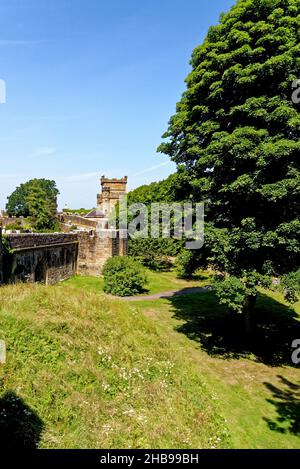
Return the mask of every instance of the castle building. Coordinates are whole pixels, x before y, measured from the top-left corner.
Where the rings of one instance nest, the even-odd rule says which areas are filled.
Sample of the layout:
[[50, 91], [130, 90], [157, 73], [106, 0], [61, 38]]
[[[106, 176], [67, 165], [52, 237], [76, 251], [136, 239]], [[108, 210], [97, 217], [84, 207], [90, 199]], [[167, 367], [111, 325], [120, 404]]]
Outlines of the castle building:
[[[8, 281], [13, 283], [18, 281], [41, 282], [48, 284], [53, 284], [71, 277], [76, 274], [91, 275], [96, 276], [100, 275], [104, 264], [110, 257], [127, 255], [128, 243], [123, 231], [109, 227], [109, 217], [114, 207], [121, 197], [126, 195], [127, 177], [110, 179], [102, 175], [101, 182], [101, 193], [97, 195], [97, 207], [85, 216], [64, 213], [58, 214], [61, 229], [61, 233], [18, 233], [6, 234], [6, 241], [11, 251], [9, 262], [4, 263], [1, 227], [0, 228], [0, 285]], [[4, 217], [0, 225], [6, 227]]]
[[115, 206], [120, 199], [127, 194], [127, 179], [128, 181], [127, 175], [120, 179], [112, 178], [112, 179], [102, 176], [100, 180], [101, 186], [101, 193], [97, 195], [97, 208], [88, 213], [85, 217], [91, 219], [97, 220], [98, 219], [107, 219]]

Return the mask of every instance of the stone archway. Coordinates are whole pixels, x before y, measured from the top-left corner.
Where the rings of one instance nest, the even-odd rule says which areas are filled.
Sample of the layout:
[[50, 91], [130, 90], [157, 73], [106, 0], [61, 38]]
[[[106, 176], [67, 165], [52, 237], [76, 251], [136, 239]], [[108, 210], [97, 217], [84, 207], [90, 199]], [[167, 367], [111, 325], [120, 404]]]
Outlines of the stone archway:
[[43, 283], [46, 284], [47, 282], [47, 268], [44, 262], [40, 262], [36, 265], [34, 273], [34, 281], [39, 283]]
[[14, 270], [13, 273], [12, 277], [14, 282], [24, 282], [28, 281], [30, 277], [30, 273], [23, 264], [18, 264]]

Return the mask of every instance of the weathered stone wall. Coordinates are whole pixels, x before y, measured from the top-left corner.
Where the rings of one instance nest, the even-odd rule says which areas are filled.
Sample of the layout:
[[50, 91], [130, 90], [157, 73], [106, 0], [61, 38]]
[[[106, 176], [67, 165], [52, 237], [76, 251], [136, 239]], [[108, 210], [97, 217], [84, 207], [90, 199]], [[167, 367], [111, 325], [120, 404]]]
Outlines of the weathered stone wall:
[[59, 217], [59, 221], [65, 225], [69, 225], [70, 226], [74, 225], [78, 227], [81, 227], [86, 228], [91, 230], [95, 230], [97, 226], [97, 222], [80, 216], [78, 215], [73, 215], [61, 214]]
[[45, 246], [64, 244], [69, 243], [73, 243], [78, 241], [76, 234], [60, 233], [26, 233], [22, 234], [10, 234], [6, 236], [12, 249], [19, 249], [30, 248], [40, 246], [40, 247]]
[[101, 181], [101, 187], [102, 193], [97, 195], [97, 209], [101, 212], [108, 216], [112, 211], [115, 206], [120, 199], [120, 197], [125, 196], [126, 192], [127, 180], [127, 176], [120, 179], [114, 178], [111, 179], [104, 176], [102, 176]]
[[127, 239], [121, 239], [119, 230], [101, 230], [91, 234], [87, 233], [78, 233], [79, 246], [78, 269], [78, 273], [88, 275], [99, 276], [106, 260], [112, 256], [125, 255], [127, 254]]
[[75, 234], [12, 234], [7, 236], [8, 241], [10, 246], [13, 250], [13, 254], [11, 255], [10, 278], [13, 283], [18, 281], [39, 282], [45, 283], [51, 285], [71, 277], [77, 272], [78, 247], [78, 240]]
[[123, 239], [121, 231], [108, 229], [87, 232], [47, 234], [11, 234], [6, 236], [12, 252], [4, 267], [2, 261], [1, 237], [0, 241], [0, 284], [4, 278], [13, 283], [20, 281], [39, 282], [51, 285], [71, 277], [77, 273], [86, 275], [99, 276], [106, 260], [112, 256], [127, 255], [127, 239]]

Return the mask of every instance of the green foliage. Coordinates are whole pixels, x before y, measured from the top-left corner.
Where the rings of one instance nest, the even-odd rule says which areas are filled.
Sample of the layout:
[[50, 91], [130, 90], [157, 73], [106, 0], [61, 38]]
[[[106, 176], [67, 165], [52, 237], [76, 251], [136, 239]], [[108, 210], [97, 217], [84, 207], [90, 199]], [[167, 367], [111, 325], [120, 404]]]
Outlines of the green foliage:
[[[150, 230], [152, 214], [151, 207], [151, 203], [170, 203], [178, 201], [182, 202], [189, 191], [189, 182], [185, 172], [180, 172], [170, 175], [167, 179], [138, 187], [138, 188], [128, 193], [127, 202], [129, 207], [135, 204], [144, 204], [148, 210], [148, 221], [149, 225], [148, 234], [148, 238], [137, 237], [129, 239], [128, 248], [128, 252], [129, 256], [136, 257], [146, 266], [154, 270], [165, 270], [168, 266], [168, 257], [175, 257], [181, 250], [185, 241], [173, 238], [163, 238], [160, 229], [159, 238], [152, 238]], [[119, 216], [119, 205], [116, 206], [117, 220]], [[128, 215], [128, 224], [132, 221], [133, 217]], [[172, 213], [171, 215], [171, 233], [172, 231]], [[112, 219], [116, 216], [114, 213]], [[159, 219], [157, 222], [159, 227]]]
[[14, 251], [10, 246], [9, 241], [7, 237], [7, 236], [4, 235], [3, 234], [1, 242], [2, 241], [1, 247], [2, 245], [2, 251], [4, 255], [10, 255], [14, 253]]
[[[6, 395], [13, 389], [16, 394], [16, 400], [6, 413], [1, 412], [3, 440], [12, 446], [17, 436], [22, 447], [31, 439], [40, 448], [145, 448], [299, 448], [299, 431], [294, 425], [297, 407], [300, 372], [299, 367], [282, 366], [282, 355], [274, 367], [273, 358], [278, 356], [278, 344], [288, 364], [291, 352], [290, 346], [300, 312], [300, 303], [295, 306], [295, 313], [289, 314], [280, 292], [264, 292], [258, 295], [257, 319], [259, 326], [251, 355], [245, 346], [244, 335], [232, 334], [233, 324], [240, 323], [239, 318], [230, 318], [225, 308], [216, 303], [214, 291], [178, 297], [169, 300], [131, 303], [110, 300], [99, 293], [101, 278], [78, 277], [51, 287], [39, 285], [17, 285], [0, 288], [1, 339], [5, 339], [8, 346], [9, 358], [5, 366], [0, 366], [0, 410], [5, 410]], [[189, 283], [172, 278], [173, 284], [166, 287], [161, 284], [171, 273], [152, 273], [162, 291], [178, 288], [178, 282], [185, 288]], [[43, 430], [40, 434], [30, 423], [35, 423], [38, 417], [43, 423]], [[96, 285], [88, 290], [86, 280]], [[21, 397], [23, 401], [21, 414], [19, 403]], [[7, 424], [11, 431], [4, 434]], [[75, 281], [81, 284], [75, 287]]]
[[233, 276], [231, 276], [221, 281], [216, 281], [215, 284], [216, 294], [219, 299], [220, 304], [224, 304], [231, 310], [238, 313], [242, 313], [244, 310], [244, 306], [246, 299], [249, 295], [245, 283], [238, 278]]
[[[155, 340], [156, 344], [147, 350], [144, 344], [150, 345], [148, 331], [143, 341], [135, 336], [142, 329], [125, 317], [126, 331], [120, 328], [120, 312], [109, 309], [107, 299], [105, 311], [101, 310], [91, 297], [92, 289], [88, 288], [89, 282], [99, 282], [92, 287], [98, 298], [101, 278], [76, 277], [55, 288], [64, 290], [64, 298], [76, 298], [75, 283], [80, 290], [81, 300], [79, 304], [75, 303], [75, 311], [80, 308], [82, 316], [87, 323], [89, 313], [93, 319], [89, 325], [99, 344], [99, 333], [96, 325], [100, 319], [101, 343], [110, 340], [113, 352], [121, 362], [125, 360], [140, 364], [144, 357], [148, 362], [149, 353], [156, 351], [156, 357], [160, 356], [162, 348], [157, 346], [157, 332], [162, 333], [163, 344], [173, 347], [172, 358], [181, 352], [181, 366], [186, 366], [185, 359], [192, 360], [197, 368], [199, 374], [209, 387], [204, 403], [217, 405], [227, 422], [234, 448], [299, 448], [299, 430], [294, 425], [298, 401], [300, 374], [300, 367], [291, 366], [291, 350], [290, 345], [295, 337], [299, 337], [300, 301], [291, 311], [284, 301], [280, 291], [262, 290], [258, 294], [256, 311], [252, 314], [256, 324], [250, 344], [247, 340], [240, 315], [230, 314], [226, 307], [217, 303], [214, 291], [171, 298], [167, 301], [155, 300], [130, 303], [134, 319], [143, 318], [151, 321], [157, 329]], [[197, 283], [177, 279], [169, 273], [149, 272], [149, 278], [155, 277], [155, 291], [165, 291], [188, 287]], [[145, 409], [145, 397], [151, 395], [152, 404], [150, 421], [144, 427], [149, 435], [149, 423], [161, 419], [157, 406], [157, 399], [153, 400], [152, 389], [147, 388], [146, 396], [135, 385], [136, 393], [134, 404], [135, 410], [139, 401]], [[200, 426], [198, 413], [191, 426], [191, 435], [203, 433], [207, 421], [215, 432], [214, 420], [202, 418]], [[128, 358], [128, 350], [120, 358], [120, 351], [124, 351], [123, 339], [128, 343], [131, 334], [135, 334], [134, 341], [140, 357], [135, 357], [130, 343], [131, 354]], [[193, 399], [187, 401], [181, 383], [179, 389], [185, 405], [185, 413], [193, 410]], [[117, 412], [113, 421], [121, 439], [122, 432], [118, 418], [123, 412]], [[120, 408], [120, 397], [125, 398], [121, 391], [116, 402], [111, 402], [112, 409]], [[12, 299], [7, 307], [11, 314], [11, 303], [23, 309], [23, 304]], [[126, 306], [126, 302], [113, 302], [112, 307]], [[187, 372], [188, 382], [192, 384], [189, 364]], [[50, 311], [44, 310], [45, 319], [49, 322]], [[66, 288], [71, 288], [75, 292], [66, 296]], [[133, 434], [132, 430], [135, 420], [131, 420], [129, 434]], [[173, 284], [163, 285], [166, 278], [172, 280]], [[70, 313], [74, 321], [74, 307], [72, 302]], [[166, 389], [157, 393], [159, 398], [165, 395]], [[118, 335], [117, 339], [108, 331], [108, 327]], [[176, 386], [173, 381], [169, 389], [175, 392]], [[90, 347], [91, 339], [90, 334], [85, 339]], [[20, 374], [13, 373], [11, 377], [21, 379]], [[199, 396], [199, 389], [194, 381], [195, 391]], [[128, 434], [123, 440], [128, 448]], [[176, 423], [181, 414], [176, 410]], [[27, 312], [31, 319], [33, 307]], [[69, 433], [65, 431], [59, 433], [65, 437]], [[170, 435], [173, 443], [176, 431]], [[112, 447], [113, 432], [109, 434]], [[163, 424], [167, 418], [163, 410]], [[65, 307], [59, 314], [65, 314]], [[92, 300], [95, 307], [91, 311]], [[285, 397], [278, 400], [278, 395]], [[96, 409], [92, 407], [93, 416]], [[55, 295], [57, 301], [62, 300]], [[82, 333], [80, 344], [82, 348]], [[99, 403], [99, 397], [94, 401]]]
[[145, 255], [146, 258], [148, 255], [167, 256], [175, 256], [179, 253], [183, 243], [180, 243], [179, 241], [172, 238], [138, 238], [134, 239], [129, 239], [129, 254], [134, 257], [141, 256]]
[[172, 238], [137, 238], [128, 240], [128, 252], [129, 256], [136, 258], [145, 266], [153, 270], [168, 270], [171, 266], [169, 258], [177, 255], [181, 248], [182, 244], [181, 242]]
[[29, 216], [29, 210], [27, 202], [28, 187], [29, 183], [25, 183], [20, 185], [8, 198], [6, 206], [6, 211], [9, 216], [22, 216], [26, 217]]
[[171, 203], [175, 201], [182, 201], [190, 197], [192, 189], [189, 182], [189, 179], [185, 171], [179, 168], [178, 172], [170, 175], [169, 177], [164, 180], [158, 182], [154, 182], [147, 185], [143, 185], [133, 190], [128, 193], [128, 205], [136, 203], [143, 203], [150, 207], [150, 203], [167, 202]]
[[177, 257], [176, 260], [176, 268], [177, 276], [180, 278], [185, 279], [191, 279], [194, 273], [198, 266], [199, 268], [199, 259], [196, 252], [195, 251], [183, 249]]
[[290, 273], [283, 276], [282, 283], [284, 291], [284, 295], [286, 300], [291, 303], [294, 303], [298, 301], [298, 295], [300, 292], [300, 268], [296, 271]]
[[130, 257], [117, 256], [107, 260], [103, 269], [104, 287], [104, 292], [119, 296], [131, 296], [140, 293], [145, 287], [147, 283], [147, 279], [145, 271], [140, 263]]
[[8, 282], [10, 278], [12, 269], [13, 255], [14, 251], [11, 247], [9, 243], [8, 238], [4, 235], [3, 235], [1, 240], [1, 244], [0, 249], [2, 249], [3, 261], [3, 277], [4, 283]]
[[[217, 402], [210, 397], [210, 390], [187, 348], [182, 345], [181, 334], [171, 334], [157, 326], [154, 320], [138, 310], [136, 305], [110, 300], [95, 292], [80, 290], [64, 283], [51, 287], [36, 285], [17, 285], [0, 288], [0, 311], [1, 319], [0, 338], [5, 340], [8, 346], [9, 358], [5, 366], [0, 366], [0, 432], [2, 445], [26, 448], [34, 446], [41, 448], [145, 448], [208, 448], [212, 446], [225, 448], [230, 445], [230, 439]], [[16, 398], [7, 406], [7, 396], [13, 389]]]
[[153, 271], [157, 271], [166, 272], [171, 270], [173, 264], [172, 263], [167, 256], [157, 255], [156, 255], [152, 253], [148, 253], [150, 254], [145, 254], [138, 256], [134, 256], [134, 259], [141, 263], [143, 266]]
[[[300, 27], [300, 0], [241, 0], [226, 14], [222, 15], [219, 25], [211, 28], [203, 44], [194, 49], [191, 61], [192, 70], [186, 80], [187, 88], [177, 106], [177, 112], [170, 120], [168, 131], [163, 136], [167, 140], [158, 148], [184, 169], [189, 180], [195, 202], [203, 199], [206, 203], [206, 216], [205, 251], [209, 262], [218, 269], [241, 279], [244, 271], [262, 274], [268, 269], [281, 275], [296, 270], [299, 265], [300, 247], [299, 239], [300, 221], [300, 169], [299, 165], [300, 137], [300, 117], [297, 107], [291, 101], [292, 82], [300, 76]], [[237, 283], [232, 282], [233, 293], [237, 291]]]
[[226, 305], [231, 310], [238, 313], [244, 313], [249, 306], [249, 299], [251, 298], [255, 299], [257, 294], [257, 285], [264, 287], [269, 287], [271, 283], [271, 278], [253, 271], [243, 273], [245, 274], [240, 278], [233, 276], [224, 277], [223, 275], [217, 275], [214, 282], [215, 290], [220, 303]]
[[57, 228], [56, 218], [57, 206], [57, 196], [59, 192], [54, 181], [43, 179], [33, 179], [19, 186], [8, 198], [6, 209], [9, 216], [19, 216], [30, 217], [33, 223], [33, 227], [38, 231], [45, 230], [56, 230]]
[[68, 214], [72, 214], [76, 215], [83, 216], [87, 214], [92, 210], [90, 209], [81, 208], [79, 209], [72, 209], [66, 208], [62, 210], [64, 214], [65, 213]]
[[6, 225], [5, 228], [7, 230], [22, 230], [23, 226], [21, 222], [16, 221], [16, 222], [11, 223]]

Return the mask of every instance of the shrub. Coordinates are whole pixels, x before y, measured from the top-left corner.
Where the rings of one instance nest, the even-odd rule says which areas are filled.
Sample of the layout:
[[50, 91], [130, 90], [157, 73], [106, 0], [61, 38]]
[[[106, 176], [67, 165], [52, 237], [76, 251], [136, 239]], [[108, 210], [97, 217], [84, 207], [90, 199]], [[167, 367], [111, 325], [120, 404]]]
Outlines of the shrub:
[[107, 260], [103, 269], [104, 285], [104, 292], [119, 296], [128, 296], [137, 294], [143, 291], [147, 283], [147, 279], [145, 271], [142, 265], [137, 261], [128, 257], [120, 257], [116, 256]]
[[192, 278], [192, 277], [195, 272], [195, 271], [199, 265], [198, 265], [194, 251], [190, 250], [183, 249], [176, 259], [176, 266], [177, 276], [180, 278], [184, 279], [188, 279]]
[[298, 301], [298, 297], [300, 292], [300, 269], [297, 270], [297, 271], [284, 275], [282, 281], [283, 288], [285, 299], [290, 303], [294, 303]]
[[150, 255], [161, 256], [176, 256], [181, 250], [185, 240], [179, 240], [171, 238], [130, 238], [128, 243], [129, 255], [133, 257], [140, 256], [144, 256], [146, 257]]
[[242, 313], [245, 301], [247, 297], [247, 290], [246, 286], [238, 277], [232, 276], [225, 278], [221, 276], [216, 276], [214, 285], [216, 294], [219, 299], [220, 304], [226, 305], [230, 310], [238, 313]]
[[22, 226], [21, 222], [14, 222], [7, 224], [5, 227], [6, 230], [10, 230], [13, 231], [18, 230], [22, 230], [23, 226]]
[[171, 257], [175, 257], [180, 251], [182, 247], [183, 241], [181, 240], [158, 238], [138, 238], [134, 239], [129, 239], [128, 248], [128, 255], [138, 260], [146, 267], [155, 271], [169, 271], [172, 267]]
[[261, 275], [260, 273], [252, 271], [248, 272], [244, 271], [242, 279], [234, 276], [215, 275], [214, 282], [215, 291], [220, 303], [225, 305], [232, 311], [239, 313], [243, 313], [249, 311], [249, 301], [252, 302], [252, 309], [254, 308], [256, 296], [257, 296], [257, 286], [269, 288], [271, 284], [271, 278], [266, 275]]
[[152, 253], [148, 253], [150, 254], [147, 257], [146, 255], [134, 256], [134, 259], [141, 263], [144, 267], [146, 267], [151, 270], [155, 271], [166, 272], [170, 271], [173, 265], [173, 264], [167, 256], [156, 256]]

